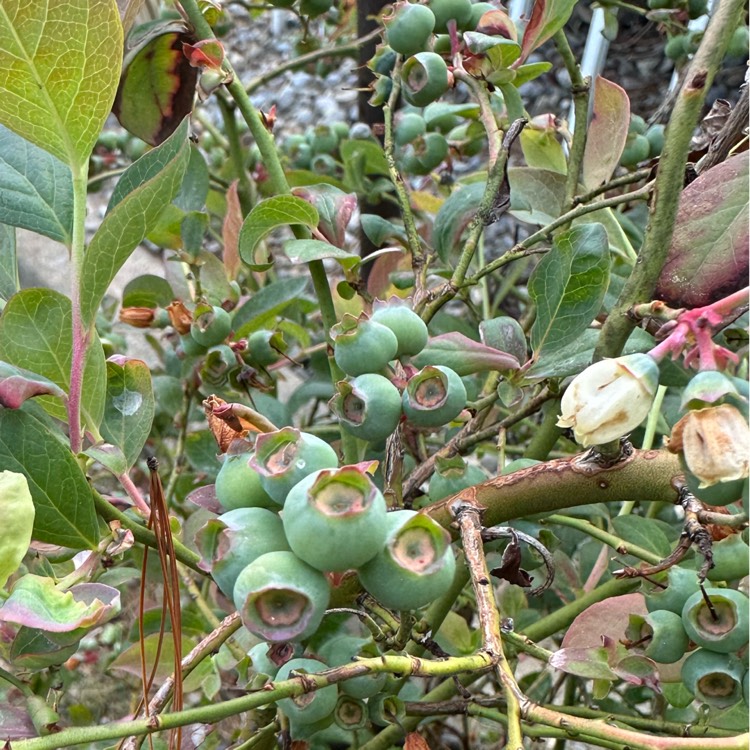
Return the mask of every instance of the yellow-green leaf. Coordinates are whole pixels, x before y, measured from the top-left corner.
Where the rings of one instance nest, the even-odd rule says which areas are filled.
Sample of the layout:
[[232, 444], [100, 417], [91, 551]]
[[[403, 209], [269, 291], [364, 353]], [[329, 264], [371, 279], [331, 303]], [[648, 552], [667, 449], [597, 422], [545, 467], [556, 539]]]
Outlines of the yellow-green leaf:
[[110, 111], [120, 74], [122, 50], [122, 28], [115, 0], [4, 0], [0, 5], [0, 122], [77, 170], [87, 162], [103, 124]]
[[10, 471], [1, 471], [0, 476], [0, 512], [4, 521], [0, 526], [0, 588], [4, 585], [8, 578], [19, 566], [30, 544], [35, 512], [32, 498], [26, 477], [22, 474]]

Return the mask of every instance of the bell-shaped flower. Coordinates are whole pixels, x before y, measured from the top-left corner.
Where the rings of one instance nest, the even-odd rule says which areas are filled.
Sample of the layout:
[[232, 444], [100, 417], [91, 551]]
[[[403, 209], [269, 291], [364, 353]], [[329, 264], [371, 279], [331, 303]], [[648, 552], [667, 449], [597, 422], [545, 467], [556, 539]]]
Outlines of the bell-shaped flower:
[[745, 478], [749, 471], [748, 448], [750, 444], [750, 428], [745, 418], [737, 408], [727, 403], [717, 406], [691, 411], [674, 425], [667, 448], [674, 453], [682, 452], [686, 464], [691, 473], [699, 480], [701, 489], [715, 484]]
[[658, 384], [658, 366], [654, 359], [645, 354], [634, 354], [612, 359], [606, 359], [595, 363], [574, 378], [562, 397], [561, 404], [562, 413], [557, 422], [558, 426], [573, 429], [576, 441], [585, 447], [610, 442], [625, 435], [640, 425], [649, 412]]

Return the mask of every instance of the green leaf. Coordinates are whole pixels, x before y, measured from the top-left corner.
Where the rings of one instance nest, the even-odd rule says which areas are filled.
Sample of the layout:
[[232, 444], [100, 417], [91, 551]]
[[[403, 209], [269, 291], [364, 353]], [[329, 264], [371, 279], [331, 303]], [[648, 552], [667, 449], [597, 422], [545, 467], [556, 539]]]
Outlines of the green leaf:
[[577, 0], [535, 0], [532, 8], [530, 17], [525, 29], [522, 42], [522, 53], [521, 60], [525, 60], [533, 50], [539, 47], [565, 25], [569, 19]]
[[123, 290], [122, 297], [122, 307], [147, 307], [151, 308], [166, 307], [174, 298], [174, 293], [168, 281], [162, 277], [150, 274], [144, 274], [133, 279], [127, 283]]
[[610, 179], [619, 162], [627, 137], [630, 120], [630, 102], [627, 94], [622, 87], [600, 76], [596, 76], [591, 117], [587, 133], [582, 168], [582, 182], [587, 189], [593, 189]]
[[[72, 315], [70, 299], [59, 293], [48, 289], [27, 289], [16, 294], [7, 303], [0, 318], [0, 358], [10, 363], [46, 377], [65, 391], [69, 391], [72, 356]], [[94, 335], [87, 352], [84, 370], [81, 406], [87, 423], [97, 429], [103, 416], [105, 383], [106, 379], [104, 353], [98, 338]], [[51, 415], [63, 421], [67, 421], [67, 412], [58, 399], [40, 396], [40, 401]]]
[[657, 286], [656, 297], [675, 307], [694, 307], [707, 305], [746, 286], [748, 273], [748, 189], [749, 157], [746, 151], [732, 157], [703, 173], [684, 190], [681, 197], [671, 246]]
[[209, 172], [205, 159], [197, 146], [190, 144], [190, 157], [181, 188], [173, 202], [181, 209], [186, 212], [203, 210], [209, 190]]
[[666, 558], [671, 550], [671, 545], [665, 533], [653, 519], [632, 515], [617, 516], [612, 519], [612, 525], [615, 533], [624, 540]]
[[124, 69], [113, 110], [120, 123], [131, 133], [152, 145], [157, 145], [165, 141], [178, 127], [180, 123], [192, 111], [198, 74], [197, 68], [192, 67], [183, 52], [182, 43], [193, 41], [192, 37], [180, 31], [170, 31], [148, 39], [142, 46], [129, 55], [125, 62]]
[[20, 289], [19, 285], [18, 270], [16, 252], [16, 237], [15, 228], [0, 223], [0, 300], [6, 301]]
[[115, 476], [120, 476], [126, 473], [130, 467], [122, 451], [119, 447], [106, 443], [100, 443], [85, 449], [84, 454], [97, 461]]
[[566, 673], [589, 679], [616, 680], [617, 676], [610, 667], [608, 660], [609, 655], [605, 647], [594, 647], [592, 648], [562, 648], [553, 653], [549, 661], [550, 666]]
[[349, 269], [358, 264], [361, 260], [359, 256], [343, 250], [329, 243], [312, 239], [303, 239], [301, 240], [289, 240], [284, 245], [284, 253], [293, 263], [308, 263], [315, 260], [333, 259], [340, 263], [342, 267]]
[[122, 176], [111, 198], [106, 216], [93, 238], [86, 253], [81, 280], [81, 315], [86, 327], [92, 324], [101, 301], [111, 281], [165, 207], [178, 192], [190, 155], [187, 118], [185, 119], [169, 139], [134, 163]]
[[440, 208], [435, 218], [433, 233], [433, 245], [440, 258], [444, 263], [448, 262], [451, 252], [458, 247], [462, 235], [475, 215], [485, 189], [485, 182], [477, 182], [460, 187], [449, 196]]
[[71, 243], [73, 214], [73, 186], [70, 168], [54, 156], [4, 127], [0, 126], [0, 192], [4, 196], [0, 206], [0, 221], [12, 226], [24, 228], [63, 243], [69, 247]]
[[2, 510], [2, 524], [0, 524], [0, 589], [4, 586], [7, 580], [19, 567], [31, 541], [35, 511], [33, 502], [26, 478], [23, 474], [5, 470], [0, 473], [0, 506]]
[[521, 133], [520, 142], [527, 165], [532, 168], [547, 169], [562, 174], [567, 174], [567, 161], [562, 146], [556, 137], [554, 128], [539, 129], [530, 127], [526, 127]]
[[388, 239], [396, 239], [403, 242], [405, 237], [405, 233], [403, 228], [375, 214], [360, 214], [360, 222], [362, 230], [375, 247], [381, 247]]
[[35, 507], [33, 538], [38, 541], [78, 549], [96, 549], [100, 537], [90, 486], [78, 463], [60, 438], [35, 418], [21, 410], [0, 409], [0, 469], [25, 474]]
[[311, 229], [316, 228], [319, 220], [318, 211], [305, 200], [294, 196], [286, 195], [279, 195], [262, 201], [255, 206], [246, 218], [240, 231], [239, 240], [239, 252], [243, 261], [252, 268], [267, 267], [267, 261], [257, 261], [255, 257], [256, 245], [269, 233], [275, 229], [289, 225], [304, 225]]
[[[166, 634], [159, 648], [159, 633], [151, 633], [144, 638], [144, 650], [146, 662], [150, 671], [152, 667], [156, 662], [155, 679], [160, 682], [164, 680], [172, 674], [174, 667], [174, 641], [171, 634]], [[125, 672], [137, 678], [141, 673], [141, 652], [139, 643], [134, 643], [119, 654], [111, 663], [108, 668], [112, 670]], [[182, 637], [182, 654], [183, 658], [193, 648], [196, 642], [194, 640]]]
[[78, 171], [85, 166], [112, 105], [121, 70], [122, 30], [116, 3], [110, 0], [4, 0], [0, 6], [0, 122]]
[[552, 67], [552, 63], [544, 61], [524, 64], [515, 69], [516, 75], [512, 83], [517, 88], [526, 83], [548, 72]]
[[[540, 379], [566, 377], [578, 374], [586, 368], [592, 361], [593, 353], [599, 339], [599, 331], [593, 330], [584, 330], [580, 336], [563, 349], [547, 353], [525, 373], [526, 377], [533, 380]], [[647, 351], [654, 347], [654, 339], [645, 330], [635, 328], [622, 351], [623, 355]]]
[[101, 432], [105, 439], [122, 450], [128, 469], [135, 463], [149, 435], [155, 411], [154, 398], [149, 368], [143, 361], [132, 359], [121, 365], [111, 361], [107, 363], [107, 395], [104, 416], [101, 426]]
[[542, 226], [550, 223], [562, 214], [564, 200], [566, 176], [554, 171], [529, 167], [508, 168], [508, 178], [511, 189], [511, 204], [510, 213], [521, 221]]
[[264, 327], [265, 322], [274, 318], [278, 315], [287, 307], [297, 301], [307, 286], [307, 279], [302, 277], [294, 277], [274, 282], [263, 288], [235, 311], [233, 318], [233, 324], [237, 337], [243, 337], [255, 330]]
[[599, 312], [608, 285], [610, 260], [606, 232], [600, 224], [590, 224], [574, 228], [555, 237], [553, 245], [534, 270], [528, 284], [529, 292], [537, 307], [537, 316], [531, 331], [531, 343], [535, 356], [564, 348], [576, 341]]

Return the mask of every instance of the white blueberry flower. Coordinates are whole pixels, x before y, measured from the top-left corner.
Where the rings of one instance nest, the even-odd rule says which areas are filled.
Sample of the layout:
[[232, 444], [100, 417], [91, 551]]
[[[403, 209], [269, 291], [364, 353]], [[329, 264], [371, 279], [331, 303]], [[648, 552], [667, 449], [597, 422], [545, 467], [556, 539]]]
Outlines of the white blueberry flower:
[[613, 359], [606, 359], [595, 363], [581, 373], [570, 383], [561, 400], [561, 413], [557, 426], [573, 429], [576, 441], [585, 447], [610, 442], [625, 435], [640, 425], [649, 412], [658, 384], [659, 371], [656, 361], [646, 354], [632, 354]]

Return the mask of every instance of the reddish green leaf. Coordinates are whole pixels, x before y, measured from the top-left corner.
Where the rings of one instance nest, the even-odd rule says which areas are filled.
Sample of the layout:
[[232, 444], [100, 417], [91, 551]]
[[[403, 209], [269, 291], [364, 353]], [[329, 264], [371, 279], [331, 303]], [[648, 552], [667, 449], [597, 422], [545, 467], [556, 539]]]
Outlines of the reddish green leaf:
[[524, 32], [520, 62], [525, 61], [531, 52], [539, 47], [565, 25], [570, 16], [577, 0], [535, 0], [529, 21]]
[[610, 598], [604, 601], [593, 604], [576, 617], [563, 638], [562, 647], [568, 648], [601, 647], [602, 639], [603, 634], [617, 641], [624, 638], [630, 614], [643, 614], [647, 612], [643, 595], [638, 593], [634, 593]]
[[29, 398], [40, 395], [51, 395], [62, 399], [65, 395], [61, 388], [51, 381], [44, 377], [1, 361], [0, 362], [0, 406], [13, 409], [18, 409]]
[[510, 354], [472, 340], [457, 332], [452, 332], [431, 338], [425, 348], [416, 356], [412, 358], [413, 363], [420, 368], [429, 365], [439, 365], [449, 367], [462, 376], [480, 372], [498, 370], [502, 371], [517, 370], [520, 366], [518, 360]]
[[90, 583], [78, 584], [66, 592], [56, 588], [55, 579], [28, 574], [18, 580], [14, 586], [9, 597], [0, 609], [0, 621], [41, 629], [50, 632], [68, 632], [101, 624], [120, 612], [120, 594], [117, 589], [98, 583]]
[[618, 163], [626, 142], [630, 118], [630, 102], [627, 94], [622, 87], [598, 75], [595, 84], [591, 118], [587, 134], [582, 171], [582, 180], [586, 188], [591, 189], [596, 188], [611, 177]]
[[151, 145], [158, 145], [167, 139], [177, 128], [184, 117], [192, 111], [195, 91], [199, 71], [193, 67], [183, 53], [183, 43], [193, 39], [183, 32], [172, 31], [152, 38], [128, 57], [114, 104], [113, 111], [120, 122], [128, 131]]
[[745, 151], [710, 169], [695, 180], [682, 193], [671, 246], [657, 286], [656, 297], [673, 307], [697, 307], [709, 304], [744, 287], [747, 283], [749, 238], [747, 217], [748, 209], [748, 152]]

